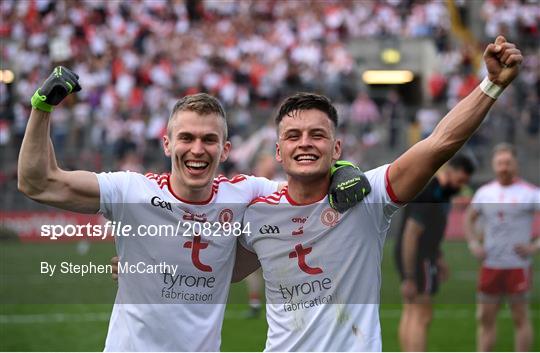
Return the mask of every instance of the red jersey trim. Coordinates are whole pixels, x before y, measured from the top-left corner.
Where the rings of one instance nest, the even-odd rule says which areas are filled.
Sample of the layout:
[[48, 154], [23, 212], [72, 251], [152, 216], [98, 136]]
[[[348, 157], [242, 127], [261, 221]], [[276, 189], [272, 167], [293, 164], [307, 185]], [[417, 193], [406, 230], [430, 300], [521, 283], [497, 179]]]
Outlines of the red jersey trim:
[[285, 191], [286, 187], [281, 190], [282, 191], [277, 191], [267, 196], [258, 197], [254, 199], [250, 202], [250, 206], [256, 203], [265, 203], [273, 205], [278, 205], [280, 202], [281, 198], [285, 195]]
[[226, 182], [230, 183], [235, 184], [239, 182], [247, 180], [247, 178], [245, 175], [241, 174], [235, 176], [230, 179], [222, 175], [218, 175], [215, 179], [214, 178], [213, 185], [217, 185], [222, 182]]
[[175, 198], [184, 203], [194, 205], [205, 205], [211, 202], [217, 190], [218, 189], [214, 186], [216, 185], [212, 185], [212, 190], [210, 196], [207, 200], [196, 202], [198, 201], [192, 201], [184, 199], [179, 196], [174, 192], [170, 183], [170, 175], [167, 181], [167, 186], [169, 191]]
[[179, 196], [174, 192], [170, 183], [170, 173], [158, 174], [149, 172], [144, 175], [150, 180], [153, 180], [157, 182], [158, 186], [162, 189], [166, 186], [171, 194], [177, 199], [182, 202], [187, 204], [198, 205], [204, 205], [210, 203], [217, 192], [219, 188], [219, 183], [226, 182], [234, 184], [248, 179], [245, 175], [237, 175], [229, 179], [222, 175], [217, 176], [213, 181], [212, 186], [212, 191], [210, 196], [207, 200], [198, 202], [194, 201], [187, 200]]
[[390, 198], [392, 202], [396, 203], [397, 204], [402, 204], [401, 200], [400, 202], [399, 200], [395, 194], [390, 183], [389, 176], [389, 171], [391, 167], [391, 165], [389, 165], [385, 173], [385, 181], [386, 191]]
[[165, 186], [168, 181], [170, 175], [169, 173], [159, 174], [149, 172], [149, 173], [144, 174], [146, 175], [144, 176], [150, 180], [156, 181], [160, 188], [164, 188], [162, 187]]

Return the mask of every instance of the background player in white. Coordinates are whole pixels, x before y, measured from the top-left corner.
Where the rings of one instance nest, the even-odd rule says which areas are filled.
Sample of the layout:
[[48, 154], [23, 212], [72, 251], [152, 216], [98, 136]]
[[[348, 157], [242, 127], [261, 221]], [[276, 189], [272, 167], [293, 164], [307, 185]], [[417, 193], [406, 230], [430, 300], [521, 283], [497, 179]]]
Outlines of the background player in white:
[[[226, 159], [231, 146], [227, 139], [225, 113], [218, 100], [206, 94], [187, 96], [178, 101], [172, 111], [163, 145], [165, 153], [171, 158], [172, 174], [157, 175], [150, 173], [146, 175], [127, 172], [97, 174], [85, 171], [64, 171], [58, 167], [49, 135], [52, 108], [70, 93], [80, 90], [77, 74], [58, 66], [32, 98], [32, 110], [19, 157], [19, 189], [34, 200], [73, 211], [89, 213], [102, 212], [107, 218], [132, 225], [176, 225], [179, 219], [185, 223], [240, 222], [246, 205], [255, 197], [276, 191], [277, 184], [264, 179], [240, 175], [231, 179], [215, 176], [219, 163]], [[201, 236], [157, 238], [140, 237], [136, 233], [134, 237], [116, 239], [117, 252], [123, 262], [165, 263], [180, 267], [180, 274], [164, 273], [141, 276], [134, 281], [121, 280], [109, 327], [105, 350], [219, 350], [221, 325], [235, 258], [236, 237], [209, 237], [201, 240]]]
[[[515, 351], [528, 351], [532, 348], [533, 335], [528, 306], [528, 295], [532, 281], [531, 255], [540, 252], [540, 237], [532, 243], [532, 226], [535, 211], [540, 210], [540, 190], [535, 186], [524, 181], [518, 177], [518, 165], [515, 148], [506, 143], [495, 146], [492, 161], [492, 167], [495, 174], [495, 180], [481, 187], [475, 194], [468, 211], [465, 225], [471, 253], [482, 263], [479, 276], [477, 318], [478, 322], [477, 339], [477, 350], [482, 351], [492, 351], [496, 340], [496, 318], [504, 296], [508, 297], [515, 328]], [[482, 218], [481, 232], [476, 222]]]
[[319, 202], [325, 198], [324, 190], [330, 183], [328, 169], [341, 154], [341, 141], [336, 138], [337, 112], [325, 97], [311, 94], [298, 94], [287, 99], [282, 105], [276, 119], [278, 126], [278, 139], [276, 157], [287, 173], [288, 187], [281, 192], [258, 200], [246, 211], [244, 220], [252, 225], [253, 235], [242, 239], [246, 248], [256, 252], [262, 267], [266, 286], [268, 330], [266, 351], [358, 351], [381, 350], [378, 303], [381, 280], [380, 265], [383, 245], [391, 217], [398, 205], [412, 200], [423, 188], [439, 168], [461, 147], [480, 125], [499, 93], [517, 76], [522, 58], [520, 51], [500, 35], [494, 43], [488, 45], [483, 56], [489, 74], [485, 81], [443, 118], [430, 136], [413, 146], [390, 165], [383, 166], [367, 172], [372, 191], [363, 202], [340, 216]]

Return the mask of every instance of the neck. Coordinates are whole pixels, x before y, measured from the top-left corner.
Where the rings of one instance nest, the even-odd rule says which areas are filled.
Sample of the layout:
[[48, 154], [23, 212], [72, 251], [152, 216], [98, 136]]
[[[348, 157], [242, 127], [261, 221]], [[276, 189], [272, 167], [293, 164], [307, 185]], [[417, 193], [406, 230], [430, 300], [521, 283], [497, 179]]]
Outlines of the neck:
[[184, 201], [195, 203], [204, 202], [209, 200], [212, 194], [212, 186], [211, 184], [202, 188], [191, 188], [179, 182], [179, 180], [175, 178], [171, 174], [170, 181], [170, 186], [173, 193], [176, 197]]
[[498, 181], [500, 185], [504, 186], [508, 186], [513, 184], [516, 181], [517, 177], [515, 176], [509, 179], [503, 178], [498, 178], [497, 181]]
[[322, 179], [320, 178], [312, 180], [300, 180], [290, 176], [288, 178], [288, 193], [291, 198], [295, 202], [299, 204], [309, 204], [317, 202], [324, 198], [328, 192], [328, 190], [330, 183], [330, 176], [328, 175]]

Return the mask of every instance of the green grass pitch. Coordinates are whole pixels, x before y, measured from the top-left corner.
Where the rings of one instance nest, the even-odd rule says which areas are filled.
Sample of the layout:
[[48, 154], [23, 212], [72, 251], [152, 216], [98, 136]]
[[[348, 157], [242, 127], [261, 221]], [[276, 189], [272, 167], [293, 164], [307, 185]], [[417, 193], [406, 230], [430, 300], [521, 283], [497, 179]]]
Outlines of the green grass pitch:
[[[107, 275], [91, 275], [83, 278], [51, 281], [39, 273], [39, 260], [58, 261], [68, 260], [82, 263], [90, 261], [107, 264], [114, 251], [113, 244], [92, 244], [88, 253], [81, 256], [77, 251], [77, 244], [20, 244], [7, 242], [0, 242], [0, 351], [102, 351], [116, 286]], [[429, 336], [428, 351], [475, 351], [475, 308], [474, 304], [477, 264], [470, 256], [463, 242], [446, 242], [443, 248], [451, 270], [451, 280], [444, 284], [436, 298], [436, 308]], [[258, 319], [245, 319], [247, 296], [244, 283], [233, 285], [222, 331], [222, 351], [260, 351], [265, 347], [266, 323], [263, 315]], [[397, 330], [400, 312], [399, 285], [393, 263], [392, 252], [393, 241], [389, 240], [385, 248], [381, 313], [383, 347], [385, 351], [398, 351]], [[499, 315], [496, 351], [513, 351], [513, 334], [512, 323], [508, 309], [504, 308]], [[67, 299], [55, 301], [68, 303], [73, 293], [77, 293], [80, 302], [109, 304], [12, 304], [15, 298], [24, 303], [36, 302], [35, 298], [45, 298], [49, 295]], [[540, 322], [540, 286], [537, 282], [532, 295], [531, 313], [535, 332], [539, 332]], [[537, 333], [532, 351], [540, 351], [540, 337]], [[540, 262], [537, 256], [535, 260], [535, 274], [540, 273]]]

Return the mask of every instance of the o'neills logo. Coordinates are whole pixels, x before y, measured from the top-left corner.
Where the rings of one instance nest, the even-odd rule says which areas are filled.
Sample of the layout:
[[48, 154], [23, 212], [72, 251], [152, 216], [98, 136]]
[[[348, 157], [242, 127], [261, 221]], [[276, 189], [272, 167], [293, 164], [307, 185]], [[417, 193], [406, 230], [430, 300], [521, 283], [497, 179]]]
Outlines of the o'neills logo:
[[229, 223], [232, 221], [233, 217], [233, 211], [227, 208], [221, 211], [218, 217], [219, 222], [223, 224], [224, 223]]
[[327, 208], [322, 212], [321, 217], [321, 221], [325, 226], [332, 227], [336, 225], [339, 221], [339, 213], [335, 210], [331, 208]]
[[295, 217], [290, 220], [294, 223], [299, 223], [303, 224], [307, 221], [308, 217]]

